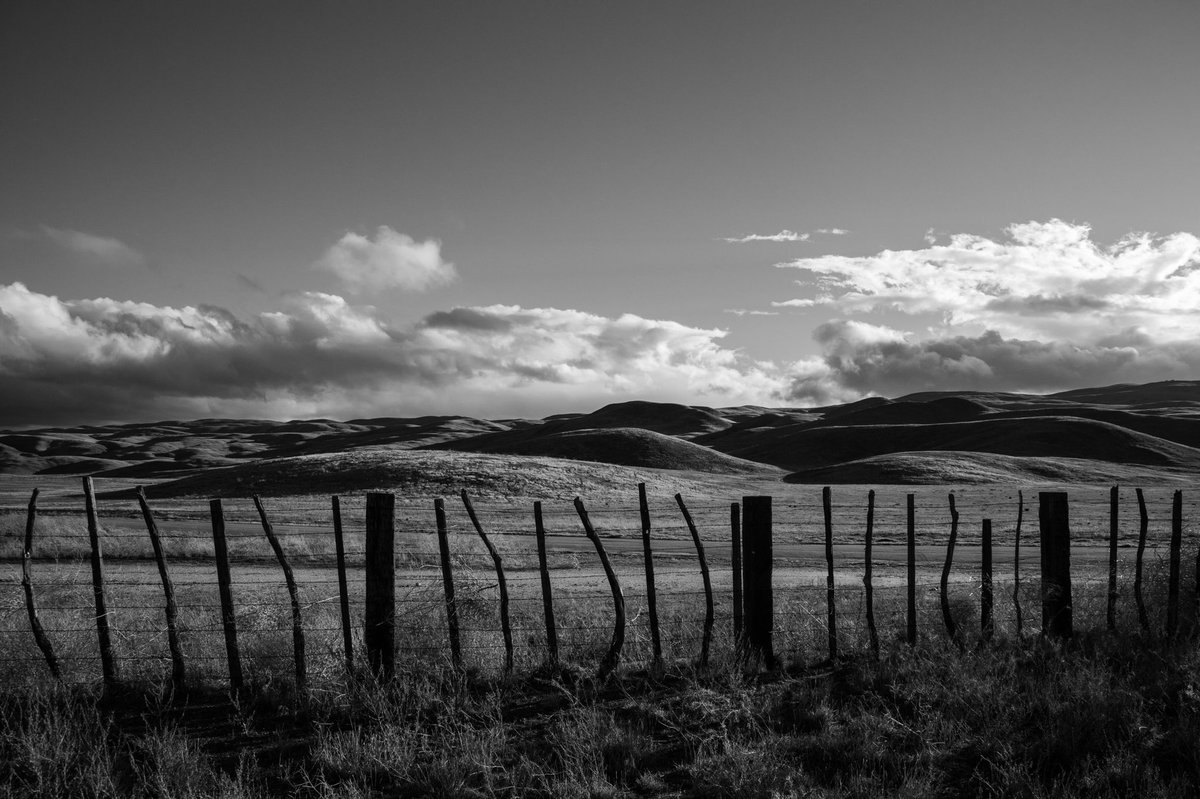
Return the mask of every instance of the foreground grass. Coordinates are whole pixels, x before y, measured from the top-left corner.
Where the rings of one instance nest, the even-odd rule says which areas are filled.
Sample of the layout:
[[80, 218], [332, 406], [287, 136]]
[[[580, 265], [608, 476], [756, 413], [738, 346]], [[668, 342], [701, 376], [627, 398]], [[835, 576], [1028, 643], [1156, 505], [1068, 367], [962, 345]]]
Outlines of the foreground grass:
[[865, 658], [767, 674], [748, 674], [735, 662], [719, 664], [702, 673], [682, 666], [656, 676], [630, 673], [599, 687], [570, 668], [501, 680], [427, 669], [403, 672], [386, 688], [366, 680], [301, 701], [283, 688], [264, 686], [235, 704], [217, 696], [172, 697], [151, 689], [106, 696], [79, 688], [8, 689], [0, 695], [0, 793], [7, 796], [316, 797], [418, 796], [479, 797], [762, 796], [1197, 796], [1200, 787], [1200, 658], [1194, 642], [1170, 647], [1128, 635], [1105, 634], [1057, 647], [1039, 639], [1004, 641], [963, 654], [935, 642], [913, 651], [901, 646], [877, 664]]

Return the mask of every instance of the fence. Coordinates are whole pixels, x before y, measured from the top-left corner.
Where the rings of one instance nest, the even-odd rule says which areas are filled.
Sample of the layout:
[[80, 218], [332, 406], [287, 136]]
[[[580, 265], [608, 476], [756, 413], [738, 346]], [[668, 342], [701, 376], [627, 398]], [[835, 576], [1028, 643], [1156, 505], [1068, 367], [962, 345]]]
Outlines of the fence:
[[1070, 636], [1075, 625], [1137, 628], [1168, 638], [1193, 625], [1200, 596], [1200, 553], [1195, 554], [1195, 586], [1182, 598], [1184, 548], [1190, 558], [1197, 543], [1181, 493], [1077, 490], [1069, 506], [1066, 494], [971, 490], [945, 494], [837, 488], [789, 502], [754, 496], [723, 503], [648, 498], [642, 485], [637, 506], [539, 502], [530, 507], [462, 497], [416, 502], [381, 493], [328, 499], [164, 501], [97, 499], [85, 478], [83, 519], [74, 497], [9, 510], [0, 544], [0, 672], [11, 682], [48, 672], [66, 681], [170, 679], [179, 686], [227, 679], [235, 689], [250, 681], [282, 681], [310, 691], [361, 665], [389, 674], [399, 658], [471, 669], [528, 669], [548, 662], [589, 665], [605, 675], [621, 664], [659, 668], [666, 660], [706, 662], [717, 656], [756, 657], [765, 662], [830, 658], [938, 637], [955, 645], [1034, 630], [1033, 617], [1042, 608], [1042, 631]]

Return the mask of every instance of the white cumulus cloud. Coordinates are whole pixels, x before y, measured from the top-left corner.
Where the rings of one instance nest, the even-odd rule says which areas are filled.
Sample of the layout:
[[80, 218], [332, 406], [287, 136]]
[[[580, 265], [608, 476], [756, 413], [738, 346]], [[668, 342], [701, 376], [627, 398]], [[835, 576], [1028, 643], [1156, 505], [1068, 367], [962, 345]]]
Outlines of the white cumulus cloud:
[[422, 291], [451, 283], [457, 276], [455, 265], [442, 258], [440, 241], [433, 239], [418, 241], [385, 225], [377, 228], [373, 238], [354, 232], [347, 232], [321, 256], [314, 266], [337, 277], [352, 292], [364, 292], [397, 289], [412, 291]]

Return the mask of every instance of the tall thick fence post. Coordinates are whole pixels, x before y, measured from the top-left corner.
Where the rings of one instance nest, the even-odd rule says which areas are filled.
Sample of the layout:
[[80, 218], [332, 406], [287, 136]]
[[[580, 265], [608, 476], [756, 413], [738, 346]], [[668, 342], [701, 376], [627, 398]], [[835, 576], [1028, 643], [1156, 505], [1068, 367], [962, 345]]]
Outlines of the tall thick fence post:
[[708, 664], [714, 618], [714, 602], [710, 574], [705, 552], [702, 541], [692, 518], [685, 504], [681, 494], [677, 493], [675, 498], [690, 532], [697, 552], [705, 594], [706, 606], [706, 611], [699, 664], [701, 668], [706, 668]]
[[907, 550], [906, 554], [907, 566], [907, 621], [906, 640], [909, 645], [915, 645], [917, 640], [916, 576], [915, 506], [915, 495], [910, 493], [906, 497], [907, 515]]
[[1106, 618], [1108, 631], [1116, 630], [1116, 607], [1118, 596], [1117, 582], [1118, 570], [1118, 526], [1119, 504], [1119, 490], [1117, 486], [1113, 486], [1110, 490], [1109, 556], [1108, 595]]
[[1176, 490], [1173, 495], [1172, 508], [1167, 607], [1166, 637], [1169, 641], [1174, 638], [1178, 630], [1182, 535], [1182, 490]]
[[827, 627], [828, 649], [829, 658], [831, 662], [836, 661], [838, 657], [837, 634], [835, 577], [833, 551], [832, 507], [830, 487], [826, 486], [822, 491], [822, 499], [825, 537], [825, 552], [827, 568]]
[[601, 662], [598, 672], [598, 679], [604, 680], [615, 670], [619, 662], [625, 635], [625, 607], [623, 593], [618, 579], [600, 539], [591, 523], [584, 504], [580, 497], [575, 497], [574, 504], [586, 534], [595, 548], [607, 578], [613, 599], [615, 616], [613, 634], [609, 650]]
[[[731, 546], [731, 555], [733, 618], [734, 643], [736, 648], [741, 648], [744, 631], [743, 589], [742, 578], [742, 552], [740, 503], [734, 502], [730, 506]], [[1200, 597], [1200, 557], [1198, 557], [1197, 566], [1197, 596]]]
[[1020, 556], [1021, 528], [1024, 509], [1023, 492], [1018, 490], [1018, 510], [1014, 541], [1014, 576], [1013, 597], [1015, 613], [1016, 629], [1019, 638], [1023, 635], [1023, 615], [1020, 597]]
[[476, 514], [466, 489], [461, 489], [461, 498], [473, 526], [492, 558], [497, 577], [500, 603], [500, 620], [505, 649], [505, 673], [512, 673], [514, 666], [514, 648], [509, 613], [509, 598], [506, 579], [501, 556], [485, 532]]
[[651, 522], [645, 484], [644, 482], [638, 484], [640, 514], [647, 598], [652, 650], [652, 669], [660, 669], [662, 665], [662, 652], [656, 592], [654, 565], [651, 541]]
[[546, 634], [549, 664], [553, 667], [557, 666], [559, 662], [557, 631], [553, 606], [552, 590], [549, 572], [546, 545], [546, 534], [543, 521], [542, 505], [541, 501], [535, 501], [534, 506], [535, 534], [536, 538]]
[[865, 564], [863, 581], [864, 585], [867, 623], [870, 647], [874, 658], [879, 659], [879, 642], [874, 613], [872, 571], [872, 546], [874, 515], [875, 492], [872, 488], [868, 493], [868, 503], [865, 536], [864, 557]]
[[947, 545], [945, 562], [940, 581], [940, 603], [944, 622], [950, 639], [961, 648], [962, 644], [959, 638], [955, 622], [952, 616], [948, 593], [948, 585], [958, 533], [959, 514], [956, 508], [954, 495], [951, 491], [949, 495], [949, 504], [951, 516], [951, 528]]
[[227, 547], [222, 503], [220, 499], [211, 499], [210, 504], [210, 513], [212, 526], [222, 623], [227, 655], [227, 663], [230, 676], [230, 691], [235, 694], [242, 689], [243, 679], [237, 638], [236, 621], [231, 585], [231, 577]]
[[1042, 586], [1043, 633], [1051, 637], [1068, 638], [1073, 635], [1071, 582], [1070, 573], [1070, 540], [1068, 494], [1064, 492], [1040, 492], [1039, 497], [1039, 510]]
[[390, 493], [368, 493], [366, 497], [365, 532], [365, 603], [364, 640], [369, 668], [374, 674], [385, 680], [393, 678], [395, 666], [394, 504], [395, 496]]
[[1147, 539], [1149, 519], [1143, 492], [1141, 488], [1136, 488], [1135, 492], [1139, 508], [1139, 534], [1135, 562], [1134, 592], [1140, 627], [1145, 633], [1151, 629], [1144, 599], [1142, 580], [1143, 576], [1144, 554]]
[[980, 601], [981, 615], [981, 636], [984, 641], [990, 640], [993, 636], [994, 631], [993, 610], [994, 600], [993, 596], [992, 529], [992, 519], [982, 519], [981, 586]]
[[83, 481], [89, 538], [91, 547], [91, 566], [97, 629], [101, 662], [104, 682], [110, 686], [117, 681], [117, 668], [112, 646], [111, 634], [106, 604], [104, 571], [102, 549], [99, 533], [93, 482], [91, 477], [84, 477]]
[[345, 557], [344, 534], [342, 523], [340, 500], [339, 496], [333, 496], [331, 501], [337, 566], [341, 622], [346, 669], [348, 674], [352, 674], [354, 668], [352, 628]]
[[458, 617], [449, 546], [447, 525], [443, 499], [439, 497], [434, 502], [436, 525], [443, 582], [449, 642], [451, 650], [451, 658], [454, 669], [462, 670], [462, 659]]
[[767, 668], [774, 668], [776, 664], [772, 641], [773, 625], [772, 558], [772, 498], [768, 496], [745, 496], [742, 503], [744, 626], [748, 651], [759, 657]]
[[294, 664], [296, 676], [296, 689], [302, 694], [307, 690], [307, 676], [304, 633], [297, 585], [291, 568], [286, 558], [279, 540], [258, 496], [254, 495], [252, 499], [260, 518], [264, 533], [275, 555], [283, 573], [290, 600], [292, 617], [293, 635]]
[[182, 691], [185, 686], [185, 664], [178, 632], [176, 599], [158, 529], [142, 486], [138, 486], [136, 492], [140, 508], [142, 512], [160, 575], [165, 597], [165, 611], [169, 648], [172, 659], [172, 686], [177, 691]]
[[45, 658], [51, 674], [57, 679], [61, 679], [61, 673], [57, 657], [40, 621], [37, 611], [34, 597], [32, 573], [32, 550], [37, 511], [37, 499], [40, 489], [34, 488], [28, 506], [24, 543], [22, 570], [22, 584], [32, 633]]

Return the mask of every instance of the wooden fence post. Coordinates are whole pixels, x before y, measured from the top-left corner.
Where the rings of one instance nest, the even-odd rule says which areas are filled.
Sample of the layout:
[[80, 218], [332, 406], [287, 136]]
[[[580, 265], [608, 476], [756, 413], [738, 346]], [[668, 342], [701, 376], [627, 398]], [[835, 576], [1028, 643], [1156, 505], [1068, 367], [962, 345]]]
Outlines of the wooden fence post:
[[221, 499], [211, 499], [210, 509], [220, 601], [222, 622], [226, 647], [231, 693], [236, 694], [242, 689], [243, 679], [237, 637], [235, 612], [233, 602], [230, 571], [225, 532], [225, 526]]
[[868, 493], [868, 504], [866, 525], [864, 554], [865, 568], [863, 581], [865, 592], [866, 616], [870, 646], [873, 656], [877, 660], [879, 656], [879, 642], [874, 613], [872, 573], [872, 547], [875, 495], [875, 492], [872, 488]]
[[307, 679], [304, 632], [297, 585], [291, 568], [282, 549], [281, 544], [266, 514], [260, 498], [256, 494], [251, 498], [260, 517], [262, 527], [283, 572], [290, 600], [292, 618], [294, 661], [297, 691], [302, 694], [307, 690]]
[[368, 493], [366, 497], [365, 536], [365, 600], [364, 641], [369, 666], [373, 674], [382, 679], [389, 680], [394, 676], [395, 662], [394, 506], [395, 496], [390, 493]]
[[113, 651], [105, 596], [103, 559], [101, 542], [99, 536], [96, 506], [92, 478], [84, 476], [83, 481], [89, 538], [91, 546], [91, 565], [97, 629], [101, 662], [104, 682], [111, 687], [117, 680], [117, 667]]
[[62, 677], [57, 657], [40, 621], [34, 599], [32, 573], [32, 548], [37, 512], [36, 505], [39, 489], [34, 487], [28, 506], [22, 563], [22, 582], [32, 634], [44, 656], [51, 674], [60, 681]]
[[949, 502], [951, 517], [951, 528], [947, 545], [945, 562], [940, 581], [940, 604], [944, 622], [950, 639], [961, 649], [963, 645], [958, 635], [957, 628], [952, 616], [948, 595], [948, 583], [952, 565], [958, 530], [959, 515], [955, 505], [955, 497], [952, 491], [949, 495]]
[[1018, 491], [1018, 511], [1015, 534], [1014, 553], [1014, 577], [1013, 598], [1015, 610], [1017, 633], [1019, 637], [1023, 637], [1023, 616], [1020, 598], [1020, 556], [1021, 528], [1024, 507], [1022, 491]]
[[981, 634], [984, 641], [991, 640], [994, 632], [993, 611], [993, 603], [992, 524], [991, 519], [982, 519], [981, 586], [980, 602], [981, 608]]
[[768, 496], [745, 496], [742, 501], [743, 523], [743, 560], [744, 628], [749, 652], [758, 656], [766, 667], [772, 669], [777, 665], [772, 643], [773, 623], [772, 561], [772, 498]]
[[1106, 617], [1108, 630], [1113, 632], [1116, 628], [1116, 607], [1118, 596], [1117, 582], [1118, 566], [1118, 525], [1119, 503], [1119, 490], [1117, 486], [1113, 486], [1110, 490], [1109, 556], [1108, 597]]
[[1136, 554], [1134, 588], [1135, 598], [1140, 626], [1144, 632], [1148, 632], [1150, 628], [1149, 620], [1145, 605], [1142, 583], [1144, 559], [1144, 553], [1147, 540], [1148, 528], [1148, 515], [1144, 495], [1141, 487], [1135, 490], [1138, 503], [1140, 520], [1138, 545]]
[[1073, 635], [1072, 614], [1072, 599], [1070, 573], [1070, 540], [1068, 494], [1064, 492], [1040, 492], [1039, 497], [1040, 504], [1039, 511], [1042, 581], [1043, 633], [1052, 637], [1069, 638]]
[[548, 566], [546, 546], [546, 534], [543, 523], [542, 504], [539, 500], [534, 502], [535, 533], [536, 537], [546, 632], [549, 664], [553, 667], [557, 667], [559, 660], [557, 631], [553, 607], [552, 591]]
[[172, 657], [172, 685], [175, 691], [182, 691], [185, 687], [185, 664], [178, 633], [176, 599], [158, 529], [142, 486], [137, 486], [136, 493], [151, 542], [165, 596], [165, 611], [169, 649]]
[[915, 525], [915, 495], [910, 493], [906, 498], [907, 512], [907, 623], [906, 639], [909, 645], [915, 645], [917, 640], [916, 576]]
[[466, 489], [461, 489], [461, 497], [473, 526], [492, 558], [498, 581], [500, 604], [500, 619], [505, 649], [505, 673], [512, 673], [514, 666], [514, 650], [509, 614], [509, 599], [506, 580], [501, 557], [480, 524]]
[[714, 602], [709, 569], [702, 541], [692, 518], [685, 504], [681, 494], [677, 493], [675, 498], [690, 532], [697, 552], [705, 594], [706, 604], [706, 611], [699, 664], [701, 668], [706, 668], [708, 664], [714, 618]]
[[837, 634], [835, 577], [833, 551], [832, 506], [830, 487], [826, 486], [822, 491], [822, 499], [825, 537], [825, 552], [827, 568], [827, 632], [829, 660], [834, 663], [838, 657]]
[[[733, 603], [733, 628], [735, 648], [740, 649], [742, 645], [744, 616], [743, 603], [741, 521], [739, 503], [735, 502], [730, 504], [731, 548], [731, 560]], [[1197, 559], [1197, 596], [1200, 597], [1200, 557]]]
[[655, 576], [651, 540], [651, 524], [645, 483], [638, 483], [639, 503], [647, 597], [652, 649], [652, 670], [660, 670], [662, 666], [662, 652], [659, 621], [657, 610]]
[[344, 539], [340, 503], [340, 498], [335, 495], [331, 499], [338, 578], [340, 612], [344, 651], [347, 674], [352, 674], [354, 669], [352, 628], [345, 557]]
[[447, 617], [448, 634], [451, 651], [452, 664], [455, 670], [462, 670], [461, 644], [449, 547], [446, 517], [442, 498], [436, 498], [434, 502], [436, 524], [444, 591], [444, 595]]
[[1182, 490], [1176, 490], [1173, 495], [1172, 508], [1167, 607], [1166, 636], [1167, 640], [1173, 640], [1178, 630], [1180, 576], [1182, 537]]
[[603, 680], [615, 670], [619, 662], [625, 634], [625, 612], [624, 599], [620, 584], [601, 541], [590, 522], [585, 506], [580, 497], [575, 497], [574, 504], [587, 536], [595, 547], [608, 581], [613, 598], [615, 615], [614, 628], [610, 649], [601, 662], [598, 672], [598, 679]]

